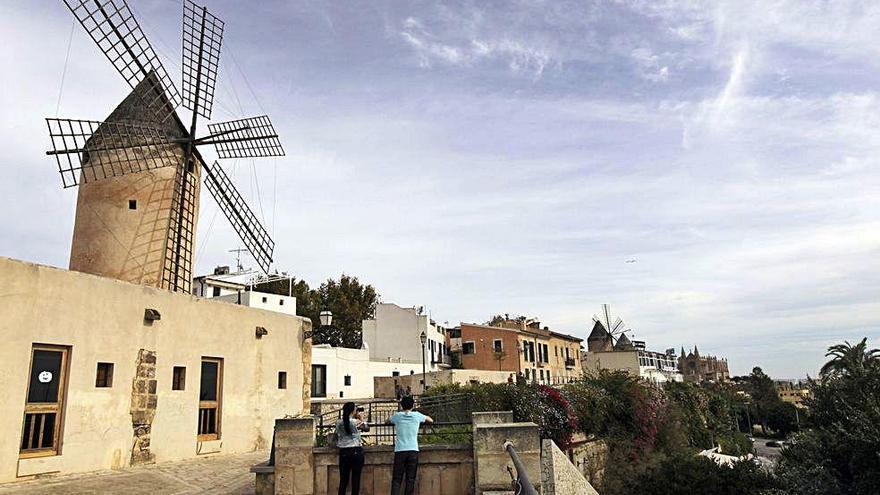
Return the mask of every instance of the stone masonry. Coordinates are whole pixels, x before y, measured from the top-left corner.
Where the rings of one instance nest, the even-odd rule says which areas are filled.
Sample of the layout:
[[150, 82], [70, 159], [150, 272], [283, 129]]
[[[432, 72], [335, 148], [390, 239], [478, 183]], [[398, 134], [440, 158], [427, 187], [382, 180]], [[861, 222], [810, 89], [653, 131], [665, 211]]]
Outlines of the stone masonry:
[[131, 453], [131, 465], [151, 463], [155, 461], [155, 456], [150, 449], [151, 429], [157, 406], [156, 352], [140, 348], [137, 359], [135, 376], [132, 383], [131, 404], [130, 413], [132, 417], [132, 424], [134, 440]]

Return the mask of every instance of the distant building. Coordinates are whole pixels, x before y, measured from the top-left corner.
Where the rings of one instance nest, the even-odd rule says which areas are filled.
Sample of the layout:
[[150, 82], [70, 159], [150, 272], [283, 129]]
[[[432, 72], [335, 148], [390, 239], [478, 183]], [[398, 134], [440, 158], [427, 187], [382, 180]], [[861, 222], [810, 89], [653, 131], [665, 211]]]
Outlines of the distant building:
[[551, 385], [571, 382], [581, 374], [580, 353], [582, 339], [569, 335], [552, 331], [537, 320], [521, 318], [504, 320], [492, 325], [464, 323], [449, 332], [450, 346], [462, 368], [471, 370], [504, 371], [520, 376], [526, 380]]
[[776, 380], [775, 383], [779, 396], [784, 402], [792, 404], [799, 408], [806, 408], [804, 401], [812, 396], [811, 392], [806, 382], [799, 380]]
[[720, 359], [714, 356], [701, 356], [696, 346], [695, 346], [692, 352], [685, 354], [685, 350], [682, 347], [681, 354], [678, 359], [678, 367], [684, 377], [685, 381], [697, 383], [708, 382], [717, 383], [726, 382], [730, 380], [729, 370], [727, 360], [722, 358]]
[[[371, 359], [369, 347], [365, 344], [361, 349], [333, 347], [327, 344], [313, 345], [311, 367], [311, 396], [314, 401], [345, 399], [366, 399], [375, 397], [374, 380], [379, 377], [417, 377], [421, 379], [421, 361], [407, 361], [400, 359]], [[421, 393], [420, 380], [411, 389], [413, 393]], [[433, 382], [428, 380], [429, 385]]]
[[674, 349], [669, 349], [664, 352], [651, 351], [647, 349], [644, 341], [632, 341], [624, 334], [620, 334], [616, 341], [601, 322], [596, 321], [588, 338], [588, 349], [583, 354], [583, 365], [584, 371], [598, 370], [602, 369], [607, 370], [623, 371], [656, 384], [660, 384], [671, 381], [681, 382], [683, 378], [677, 367]]
[[268, 278], [260, 272], [250, 271], [230, 272], [229, 266], [221, 266], [216, 268], [212, 274], [194, 277], [192, 286], [194, 296], [214, 299], [245, 306], [269, 310], [291, 315], [296, 315], [296, 298], [291, 295], [287, 296], [251, 290], [257, 284], [266, 282]]

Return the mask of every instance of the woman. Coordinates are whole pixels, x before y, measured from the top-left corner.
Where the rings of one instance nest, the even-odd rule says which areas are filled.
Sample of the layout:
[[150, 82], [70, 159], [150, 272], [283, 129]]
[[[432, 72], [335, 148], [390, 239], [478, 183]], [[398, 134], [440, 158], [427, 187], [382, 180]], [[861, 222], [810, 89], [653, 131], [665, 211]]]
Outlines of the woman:
[[339, 449], [339, 458], [340, 478], [338, 494], [345, 495], [350, 477], [352, 486], [351, 495], [359, 495], [361, 473], [364, 463], [364, 456], [360, 431], [369, 431], [369, 427], [363, 419], [361, 410], [355, 413], [355, 403], [348, 402], [343, 405], [342, 416], [336, 424], [337, 445]]

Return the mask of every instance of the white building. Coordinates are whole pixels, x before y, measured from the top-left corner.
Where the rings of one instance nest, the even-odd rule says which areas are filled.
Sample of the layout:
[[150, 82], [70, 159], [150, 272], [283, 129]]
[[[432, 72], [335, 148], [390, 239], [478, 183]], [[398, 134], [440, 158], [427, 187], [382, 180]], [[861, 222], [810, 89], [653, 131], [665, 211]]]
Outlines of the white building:
[[356, 399], [374, 398], [374, 377], [393, 377], [415, 375], [421, 376], [422, 368], [421, 362], [388, 359], [382, 360], [370, 358], [369, 346], [359, 349], [332, 347], [326, 344], [312, 346], [312, 369], [311, 396], [313, 400]]
[[229, 267], [216, 267], [213, 274], [195, 277], [193, 281], [193, 295], [206, 298], [212, 298], [223, 301], [244, 306], [263, 309], [296, 316], [296, 298], [291, 295], [286, 296], [261, 292], [252, 290], [255, 284], [271, 280], [260, 272], [248, 271], [229, 273]]
[[636, 341], [630, 342], [626, 335], [621, 335], [618, 341], [613, 347], [586, 351], [582, 353], [582, 362], [585, 373], [602, 369], [616, 371], [623, 371], [659, 385], [670, 381], [683, 382], [683, 376], [677, 368], [677, 358], [672, 348], [663, 353], [647, 350], [644, 341]]
[[449, 368], [451, 363], [449, 352], [446, 345], [446, 329], [438, 325], [425, 314], [423, 308], [404, 308], [392, 303], [379, 303], [376, 308], [374, 320], [364, 320], [362, 324], [363, 340], [370, 352], [370, 358], [374, 360], [397, 360], [422, 363], [422, 346], [420, 340], [421, 332], [425, 333], [427, 340], [425, 347], [425, 361], [428, 372]]

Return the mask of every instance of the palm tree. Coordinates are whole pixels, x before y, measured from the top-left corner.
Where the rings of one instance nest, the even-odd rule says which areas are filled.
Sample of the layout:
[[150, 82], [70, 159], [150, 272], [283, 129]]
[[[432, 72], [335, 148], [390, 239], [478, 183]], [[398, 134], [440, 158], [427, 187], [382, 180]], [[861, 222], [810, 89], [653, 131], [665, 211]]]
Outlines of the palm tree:
[[867, 349], [867, 339], [863, 338], [858, 344], [852, 345], [846, 340], [844, 344], [840, 344], [829, 347], [826, 357], [832, 358], [820, 369], [821, 376], [833, 376], [837, 375], [846, 376], [861, 376], [867, 370], [873, 367], [880, 366], [880, 349]]

